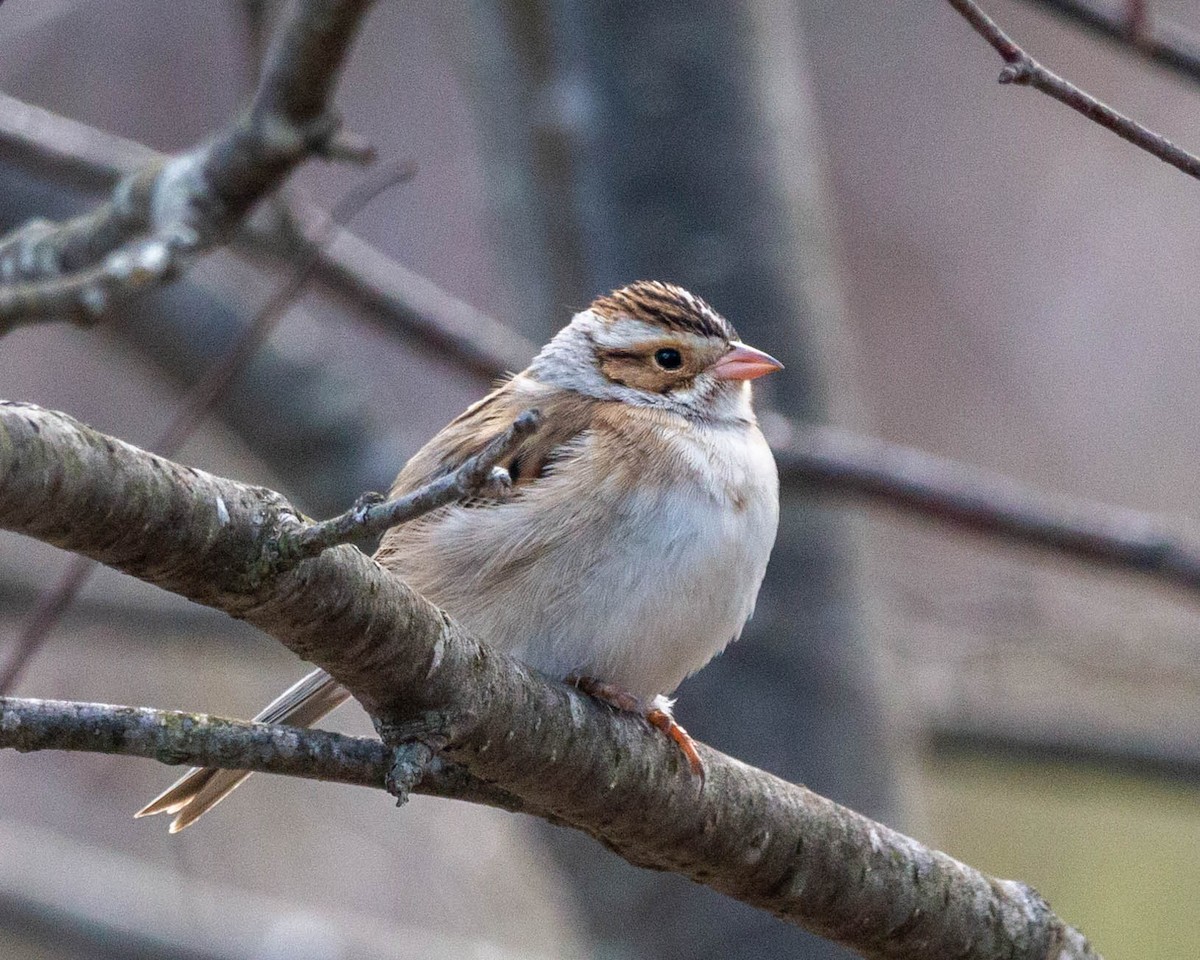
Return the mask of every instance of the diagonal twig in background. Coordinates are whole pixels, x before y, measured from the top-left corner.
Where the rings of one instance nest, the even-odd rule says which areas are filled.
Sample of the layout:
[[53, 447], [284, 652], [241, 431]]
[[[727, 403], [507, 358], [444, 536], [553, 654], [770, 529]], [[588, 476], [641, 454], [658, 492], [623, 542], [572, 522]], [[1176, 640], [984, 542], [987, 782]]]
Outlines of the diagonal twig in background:
[[1161, 135], [1113, 109], [1073, 84], [1044, 67], [1013, 40], [972, 0], [948, 0], [949, 4], [964, 17], [974, 30], [992, 46], [1006, 63], [999, 76], [1000, 83], [1030, 86], [1066, 105], [1089, 119], [1192, 177], [1200, 180], [1200, 158], [1176, 145]]

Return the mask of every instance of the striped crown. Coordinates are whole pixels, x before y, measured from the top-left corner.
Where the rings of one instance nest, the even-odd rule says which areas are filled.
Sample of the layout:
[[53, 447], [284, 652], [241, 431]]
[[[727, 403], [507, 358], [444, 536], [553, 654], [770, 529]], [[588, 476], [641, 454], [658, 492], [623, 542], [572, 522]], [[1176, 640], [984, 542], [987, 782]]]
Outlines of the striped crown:
[[643, 281], [635, 282], [595, 299], [590, 306], [591, 311], [602, 318], [609, 320], [626, 317], [662, 326], [667, 329], [733, 341], [740, 339], [733, 326], [706, 302], [676, 285], [660, 281]]

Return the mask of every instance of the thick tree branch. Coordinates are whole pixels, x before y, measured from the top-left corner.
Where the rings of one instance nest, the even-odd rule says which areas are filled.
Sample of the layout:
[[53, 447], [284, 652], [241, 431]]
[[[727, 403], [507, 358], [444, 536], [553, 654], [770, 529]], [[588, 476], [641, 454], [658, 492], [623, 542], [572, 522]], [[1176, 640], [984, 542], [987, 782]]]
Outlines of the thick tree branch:
[[0, 243], [0, 333], [18, 324], [69, 316], [78, 320], [96, 319], [116, 300], [163, 281], [188, 258], [223, 240], [255, 203], [278, 186], [296, 165], [314, 155], [361, 158], [360, 146], [338, 143], [339, 120], [327, 103], [356, 30], [371, 4], [370, 0], [297, 0], [269, 55], [254, 102], [243, 116], [204, 144], [165, 162], [153, 162], [118, 183], [111, 200], [93, 212], [59, 225], [36, 221]]
[[276, 568], [279, 541], [299, 526], [295, 512], [280, 495], [182, 467], [97, 433], [64, 416], [25, 404], [0, 404], [0, 526], [87, 555], [154, 584], [251, 622], [335, 676], [379, 719], [402, 725], [434, 711], [450, 719], [446, 757], [475, 776], [590, 834], [636, 864], [676, 872], [838, 941], [871, 958], [1071, 958], [1096, 956], [1081, 936], [1062, 923], [1033, 891], [1018, 883], [996, 880], [820, 797], [702, 746], [708, 777], [702, 794], [674, 746], [630, 716], [614, 712], [473, 639], [442, 613], [356, 550], [339, 546], [281, 573]]
[[1120, 13], [1110, 4], [1103, 6], [1090, 0], [1025, 0], [1035, 7], [1052, 12], [1066, 21], [1081, 25], [1092, 32], [1141, 57], [1194, 83], [1200, 83], [1200, 38], [1180, 27], [1149, 16], [1148, 4], [1140, 2]]
[[1200, 158], [1179, 147], [1162, 136], [1120, 113], [1046, 68], [1033, 58], [998, 26], [973, 0], [948, 0], [951, 6], [963, 16], [976, 32], [992, 46], [1006, 63], [999, 76], [1000, 83], [1031, 86], [1075, 110], [1089, 119], [1192, 177], [1200, 180]]

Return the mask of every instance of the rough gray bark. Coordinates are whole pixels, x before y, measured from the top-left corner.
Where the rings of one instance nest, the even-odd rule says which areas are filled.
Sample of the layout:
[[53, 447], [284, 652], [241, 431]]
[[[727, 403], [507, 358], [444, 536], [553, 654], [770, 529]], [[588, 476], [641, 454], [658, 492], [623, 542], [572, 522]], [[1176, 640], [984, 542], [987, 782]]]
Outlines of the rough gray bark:
[[443, 755], [478, 778], [599, 839], [633, 864], [673, 871], [849, 946], [869, 958], [1064, 958], [1096, 956], [1081, 936], [1062, 923], [1033, 891], [1017, 882], [997, 881], [813, 793], [701, 746], [709, 777], [702, 794], [675, 747], [628, 715], [620, 715], [470, 638], [441, 612], [353, 548], [340, 547], [279, 573], [279, 543], [302, 524], [283, 497], [175, 464], [91, 430], [64, 415], [21, 404], [0, 404], [0, 526], [75, 551], [254, 624], [340, 680], [373, 715], [401, 750], [431, 729], [448, 741]]

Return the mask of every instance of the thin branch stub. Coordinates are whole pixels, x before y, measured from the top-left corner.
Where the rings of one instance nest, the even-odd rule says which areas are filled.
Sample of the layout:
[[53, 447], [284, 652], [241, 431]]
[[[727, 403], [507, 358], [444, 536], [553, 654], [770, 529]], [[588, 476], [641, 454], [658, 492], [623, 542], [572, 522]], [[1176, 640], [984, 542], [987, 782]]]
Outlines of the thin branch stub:
[[1011, 84], [1028, 85], [1034, 75], [1035, 65], [1027, 60], [1023, 59], [1008, 64], [1000, 71], [998, 82], [1003, 85]]

